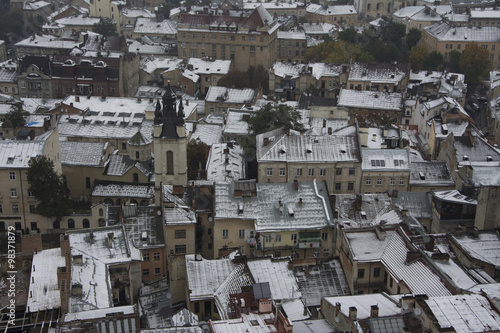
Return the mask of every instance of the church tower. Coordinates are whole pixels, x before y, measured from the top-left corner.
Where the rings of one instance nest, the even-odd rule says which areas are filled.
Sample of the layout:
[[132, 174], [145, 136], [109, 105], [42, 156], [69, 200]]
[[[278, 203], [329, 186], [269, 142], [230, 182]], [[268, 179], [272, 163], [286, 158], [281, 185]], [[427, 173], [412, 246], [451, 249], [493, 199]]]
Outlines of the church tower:
[[[177, 98], [169, 83], [162, 98], [162, 106], [158, 100], [156, 107], [153, 128], [153, 132], [155, 179], [155, 188], [157, 194], [161, 193], [160, 189], [161, 185], [187, 185], [187, 142], [182, 99], [177, 110]], [[157, 196], [157, 203], [161, 202]]]

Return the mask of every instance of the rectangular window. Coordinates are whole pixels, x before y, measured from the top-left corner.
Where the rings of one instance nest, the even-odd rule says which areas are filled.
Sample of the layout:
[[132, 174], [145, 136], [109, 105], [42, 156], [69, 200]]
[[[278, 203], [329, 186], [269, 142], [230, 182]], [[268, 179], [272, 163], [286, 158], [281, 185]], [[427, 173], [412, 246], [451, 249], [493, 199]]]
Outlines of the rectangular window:
[[320, 176], [326, 176], [326, 168], [321, 168], [320, 171]]
[[143, 276], [147, 277], [148, 275], [149, 277], [149, 269], [143, 269]]
[[324, 249], [323, 252], [323, 256], [325, 257], [329, 257], [329, 249]]
[[328, 238], [328, 234], [327, 232], [323, 232], [321, 235], [321, 239], [324, 241], [326, 241]]
[[273, 172], [273, 169], [271, 168], [266, 168], [266, 175], [268, 176], [272, 176]]
[[276, 235], [275, 240], [275, 242], [281, 242], [281, 235]]
[[35, 214], [36, 212], [35, 213], [36, 209], [36, 206], [34, 205], [29, 205], [29, 210], [30, 214]]
[[348, 191], [353, 191], [354, 189], [354, 183], [348, 183]]
[[363, 269], [358, 269], [358, 279], [360, 279], [364, 278], [364, 276], [365, 270]]
[[155, 268], [154, 271], [154, 275], [156, 276], [160, 275], [161, 271], [161, 269], [159, 268]]
[[197, 314], [200, 312], [200, 304], [199, 302], [195, 302], [194, 305], [194, 313]]
[[245, 236], [245, 231], [244, 229], [240, 229], [239, 232], [239, 238], [244, 238]]
[[291, 234], [291, 240], [293, 243], [294, 244], [298, 243], [297, 242], [297, 234]]
[[365, 184], [367, 185], [371, 185], [371, 178], [367, 178]]
[[380, 275], [380, 268], [374, 268], [373, 276], [375, 277], [379, 277]]
[[300, 169], [296, 169], [296, 176], [302, 176], [302, 168], [298, 168]]
[[175, 230], [175, 239], [187, 238], [186, 237], [186, 229], [182, 229], [178, 230]]
[[186, 245], [175, 245], [175, 253], [178, 254], [182, 254], [186, 253]]
[[38, 230], [37, 223], [38, 222], [31, 222], [30, 224], [32, 232], [33, 231], [34, 231]]
[[390, 180], [390, 185], [395, 185], [395, 180], [396, 179], [392, 178]]
[[342, 168], [336, 168], [335, 171], [335, 175], [339, 176], [342, 175]]
[[9, 172], [9, 178], [10, 180], [14, 180], [16, 179], [16, 175], [15, 172]]
[[285, 176], [286, 174], [286, 169], [284, 168], [280, 168], [279, 171], [279, 175], [281, 176]]
[[404, 178], [400, 178], [399, 181], [399, 185], [404, 185], [405, 183]]
[[355, 168], [349, 168], [349, 175], [355, 175]]
[[143, 261], [150, 261], [150, 257], [149, 253], [144, 253], [143, 256]]
[[17, 205], [12, 205], [12, 214], [19, 214], [19, 206]]
[[155, 252], [154, 255], [154, 261], [159, 261], [160, 259], [160, 254], [159, 252]]
[[335, 183], [335, 189], [336, 191], [340, 191], [341, 189], [341, 183]]
[[3, 213], [3, 208], [1, 204], [0, 207], [0, 214]]
[[14, 188], [10, 190], [10, 194], [12, 198], [17, 198], [17, 189]]
[[314, 176], [314, 169], [313, 168], [309, 168], [308, 171], [308, 175], [310, 176]]
[[223, 229], [222, 232], [222, 237], [224, 238], [228, 238], [228, 229]]
[[393, 286], [393, 279], [391, 276], [389, 282], [390, 288], [394, 287]]
[[379, 178], [377, 180], [377, 185], [382, 185], [382, 180], [383, 179]]

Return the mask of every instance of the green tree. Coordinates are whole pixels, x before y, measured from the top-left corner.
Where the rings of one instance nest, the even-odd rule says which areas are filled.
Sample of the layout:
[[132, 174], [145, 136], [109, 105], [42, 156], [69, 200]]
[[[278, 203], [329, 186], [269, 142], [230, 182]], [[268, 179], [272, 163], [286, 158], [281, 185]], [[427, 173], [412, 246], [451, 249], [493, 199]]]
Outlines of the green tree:
[[425, 69], [430, 70], [441, 70], [443, 65], [444, 59], [441, 53], [440, 53], [436, 51], [433, 51], [428, 54], [424, 60], [424, 63]]
[[171, 5], [167, 4], [163, 4], [158, 7], [157, 8], [157, 16], [160, 21], [166, 19], [168, 19], [170, 16]]
[[205, 170], [208, 150], [208, 146], [202, 141], [191, 139], [187, 146], [187, 153], [188, 175], [188, 180], [194, 180], [198, 179], [198, 174], [201, 170]]
[[12, 110], [6, 115], [5, 120], [2, 124], [3, 129], [4, 128], [9, 128], [14, 127], [12, 128], [22, 127], [25, 123], [25, 121], [20, 107], [17, 108], [13, 110]]
[[8, 40], [8, 34], [13, 33], [19, 36], [23, 36], [23, 18], [21, 12], [12, 12], [8, 13], [4, 12], [0, 12], [0, 20], [2, 23], [0, 26], [0, 40]]
[[425, 60], [429, 53], [426, 46], [422, 44], [412, 48], [410, 51], [409, 58], [410, 66], [412, 70], [421, 70], [425, 69]]
[[406, 44], [409, 50], [410, 49], [411, 51], [411, 48], [415, 47], [419, 42], [422, 36], [422, 32], [419, 29], [415, 28], [410, 28], [406, 36]]
[[399, 50], [393, 42], [389, 41], [385, 42], [379, 39], [374, 39], [370, 44], [367, 50], [370, 55], [374, 57], [375, 61], [380, 62], [389, 62], [397, 60], [399, 55]]
[[346, 42], [342, 40], [337, 40], [339, 41], [324, 42], [314, 47], [308, 49], [305, 54], [305, 59], [310, 62], [341, 63], [349, 63], [351, 60], [357, 62], [365, 62], [374, 61], [374, 57], [355, 44]]
[[338, 33], [338, 39], [346, 42], [355, 43], [356, 41], [357, 33], [353, 26], [349, 28], [344, 30]]
[[104, 36], [115, 36], [117, 35], [116, 28], [116, 22], [109, 18], [103, 17], [101, 17], [98, 23], [94, 23], [92, 31], [99, 34], [100, 34]]
[[402, 45], [402, 39], [406, 34], [406, 25], [401, 23], [394, 22], [393, 20], [382, 20], [380, 29], [381, 33], [381, 36], [384, 41], [390, 41], [396, 45], [399, 49]]
[[66, 187], [61, 176], [57, 174], [54, 168], [54, 162], [45, 156], [38, 156], [29, 162], [29, 166], [27, 174], [27, 178], [29, 185], [29, 189], [38, 201], [38, 205], [36, 207], [36, 213], [43, 216], [52, 218], [53, 217], [59, 220], [64, 216], [70, 213], [70, 202], [66, 194]]
[[300, 112], [289, 106], [282, 104], [276, 104], [268, 103], [246, 120], [249, 125], [249, 129], [253, 131], [254, 135], [260, 134], [275, 129], [282, 127], [287, 127], [287, 128], [299, 131], [304, 131], [304, 127], [301, 121], [301, 116]]
[[449, 54], [447, 63], [447, 67], [448, 71], [456, 73], [460, 72], [460, 68], [459, 61], [460, 63], [461, 54], [460, 52], [456, 50], [453, 50], [449, 52]]
[[488, 73], [491, 68], [491, 62], [489, 56], [489, 52], [485, 49], [482, 48], [478, 43], [472, 42], [466, 46], [464, 51], [461, 56], [459, 62], [459, 67], [461, 71], [465, 76], [465, 82], [473, 86], [477, 86], [483, 79], [487, 77]]

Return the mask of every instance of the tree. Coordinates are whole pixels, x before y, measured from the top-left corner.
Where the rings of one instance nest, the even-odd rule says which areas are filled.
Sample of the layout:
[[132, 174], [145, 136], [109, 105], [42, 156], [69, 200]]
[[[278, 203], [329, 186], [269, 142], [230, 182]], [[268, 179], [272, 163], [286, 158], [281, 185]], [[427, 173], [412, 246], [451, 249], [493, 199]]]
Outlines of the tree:
[[472, 42], [466, 46], [464, 51], [461, 56], [459, 62], [459, 67], [461, 71], [465, 76], [465, 81], [473, 86], [477, 86], [484, 78], [486, 78], [491, 67], [491, 62], [489, 56], [489, 52], [485, 49], [482, 48], [478, 43]]
[[424, 63], [425, 69], [430, 70], [441, 70], [442, 68], [443, 62], [444, 60], [442, 54], [436, 51], [433, 51], [428, 54], [424, 60]]
[[194, 180], [199, 179], [198, 174], [201, 170], [205, 170], [207, 157], [208, 147], [204, 142], [197, 140], [191, 139], [187, 146], [187, 153], [188, 175], [188, 180]]
[[23, 36], [23, 19], [22, 15], [20, 11], [16, 12], [12, 12], [8, 13], [4, 12], [0, 12], [0, 20], [2, 23], [0, 26], [0, 40], [5, 40], [5, 41], [9, 40], [8, 36], [11, 32], [19, 36]]
[[357, 62], [367, 62], [374, 61], [374, 58], [370, 54], [363, 50], [357, 45], [341, 40], [337, 40], [339, 41], [324, 42], [314, 47], [306, 49], [305, 57], [306, 61], [313, 62], [338, 63], [349, 63], [351, 60]]
[[460, 68], [459, 64], [461, 56], [461, 54], [460, 52], [456, 50], [453, 50], [449, 52], [449, 54], [447, 63], [447, 67], [448, 71], [456, 73], [460, 72]]
[[5, 116], [5, 120], [2, 124], [3, 129], [4, 128], [13, 128], [22, 127], [25, 123], [25, 121], [20, 107], [15, 108], [17, 109], [12, 110]]
[[115, 36], [117, 35], [116, 28], [116, 24], [112, 19], [105, 17], [101, 17], [98, 23], [94, 23], [92, 31], [99, 34], [100, 34], [104, 36]]
[[64, 216], [70, 213], [70, 202], [66, 194], [66, 187], [61, 176], [57, 174], [54, 168], [54, 162], [45, 156], [38, 156], [29, 162], [29, 166], [27, 174], [27, 178], [29, 185], [29, 190], [39, 202], [36, 208], [36, 213], [46, 217], [53, 217], [59, 220]]
[[419, 42], [422, 36], [422, 32], [419, 29], [415, 28], [410, 28], [406, 36], [406, 42], [408, 49], [410, 49], [416, 46]]
[[357, 33], [353, 26], [349, 28], [344, 30], [338, 33], [338, 39], [348, 42], [353, 43], [355, 43], [357, 35]]
[[236, 70], [232, 70], [218, 81], [218, 86], [224, 86], [222, 87], [241, 89], [247, 88], [258, 89], [263, 89], [263, 93], [267, 95], [269, 88], [269, 75], [262, 65], [258, 65], [257, 67], [251, 66], [244, 72]]
[[399, 49], [402, 45], [402, 39], [406, 34], [406, 25], [401, 23], [397, 23], [392, 20], [382, 20], [380, 29], [381, 33], [381, 36], [384, 41], [392, 41]]
[[249, 129], [253, 131], [254, 135], [264, 133], [277, 128], [284, 127], [299, 131], [303, 131], [304, 127], [301, 121], [302, 120], [300, 112], [289, 106], [282, 104], [276, 104], [268, 103], [246, 120], [249, 125]]
[[425, 67], [425, 60], [429, 53], [426, 46], [422, 44], [412, 48], [410, 51], [409, 58], [410, 66], [412, 70], [423, 70]]
[[171, 6], [167, 4], [163, 4], [158, 7], [157, 8], [157, 16], [160, 21], [166, 19], [167, 19], [171, 16], [170, 15]]

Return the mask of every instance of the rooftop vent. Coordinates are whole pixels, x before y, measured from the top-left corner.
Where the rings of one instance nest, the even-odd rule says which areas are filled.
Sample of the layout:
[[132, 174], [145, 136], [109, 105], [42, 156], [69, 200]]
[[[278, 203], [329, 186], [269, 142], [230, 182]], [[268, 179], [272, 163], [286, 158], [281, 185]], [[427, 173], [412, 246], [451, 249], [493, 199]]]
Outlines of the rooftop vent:
[[486, 158], [487, 161], [489, 162], [493, 161], [493, 159], [491, 155], [488, 155]]
[[464, 155], [463, 157], [463, 161], [469, 161], [469, 156], [468, 155]]
[[425, 174], [423, 172], [419, 172], [419, 176], [421, 180], [425, 180]]

